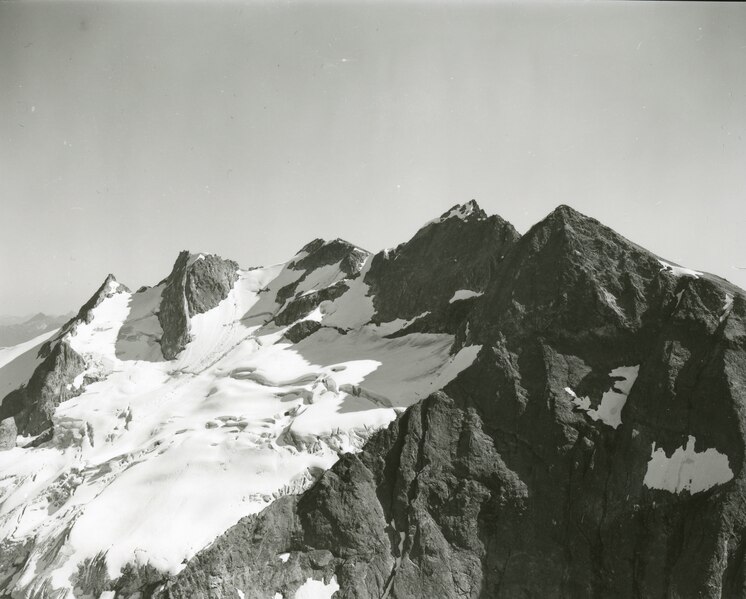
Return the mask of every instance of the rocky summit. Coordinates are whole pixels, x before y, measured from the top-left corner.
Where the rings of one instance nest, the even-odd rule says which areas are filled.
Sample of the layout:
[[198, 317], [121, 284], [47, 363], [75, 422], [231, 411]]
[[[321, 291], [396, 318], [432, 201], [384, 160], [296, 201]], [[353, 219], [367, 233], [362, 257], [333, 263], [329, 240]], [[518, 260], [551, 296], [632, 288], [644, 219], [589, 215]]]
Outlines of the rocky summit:
[[726, 280], [663, 260], [571, 207], [560, 206], [522, 236], [499, 216], [488, 216], [474, 201], [456, 206], [417, 231], [412, 240], [374, 255], [342, 239], [311, 241], [285, 264], [245, 269], [219, 256], [184, 251], [162, 283], [133, 292], [110, 275], [74, 318], [60, 328], [0, 352], [0, 594], [15, 599], [146, 599], [669, 598], [746, 598], [746, 295]]

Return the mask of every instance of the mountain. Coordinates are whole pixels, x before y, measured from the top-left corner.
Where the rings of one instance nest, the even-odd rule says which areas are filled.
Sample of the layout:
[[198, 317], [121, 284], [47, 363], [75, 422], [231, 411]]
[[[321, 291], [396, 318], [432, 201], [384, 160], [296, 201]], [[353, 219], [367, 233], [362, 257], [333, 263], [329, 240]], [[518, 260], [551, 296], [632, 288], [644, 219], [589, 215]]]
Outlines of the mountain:
[[58, 328], [68, 320], [73, 315], [52, 316], [41, 313], [39, 313], [31, 317], [15, 322], [9, 318], [7, 323], [0, 323], [0, 351], [6, 348], [12, 347], [24, 342], [28, 341], [42, 334]]
[[110, 275], [86, 305], [57, 334], [0, 364], [0, 379], [9, 381], [0, 412], [0, 584], [11, 597], [295, 598], [526, 597], [746, 597], [746, 506], [743, 465], [746, 430], [746, 300], [743, 291], [721, 279], [664, 261], [587, 216], [562, 205], [522, 236], [502, 218], [485, 214], [474, 201], [453, 208], [421, 228], [410, 241], [375, 255], [342, 240], [313, 240], [285, 264], [247, 269], [215, 255], [182, 252], [161, 284], [132, 292]]

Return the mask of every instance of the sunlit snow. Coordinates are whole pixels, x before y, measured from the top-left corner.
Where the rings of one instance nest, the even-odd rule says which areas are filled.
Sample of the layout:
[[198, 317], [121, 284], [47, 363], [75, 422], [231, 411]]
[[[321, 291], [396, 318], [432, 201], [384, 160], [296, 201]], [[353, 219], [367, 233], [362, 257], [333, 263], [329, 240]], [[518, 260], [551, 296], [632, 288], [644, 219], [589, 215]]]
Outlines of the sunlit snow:
[[455, 206], [447, 213], [426, 223], [420, 228], [423, 229], [432, 224], [443, 222], [451, 218], [457, 218], [464, 221], [474, 213], [476, 204], [473, 202], [468, 202], [464, 204]]
[[331, 599], [334, 594], [340, 588], [338, 584], [335, 576], [333, 576], [327, 585], [323, 581], [317, 581], [309, 577], [305, 583], [298, 588], [294, 595], [295, 599]]
[[734, 300], [734, 297], [730, 294], [726, 294], [724, 303], [722, 311], [720, 318], [720, 322], [723, 322], [731, 312]]
[[669, 272], [675, 276], [687, 276], [695, 278], [699, 278], [702, 274], [701, 272], [680, 266], [676, 266], [662, 260], [658, 260], [662, 267], [661, 271]]
[[621, 413], [630, 391], [636, 380], [639, 372], [639, 365], [618, 367], [609, 372], [609, 377], [615, 380], [610, 390], [606, 391], [602, 396], [601, 402], [597, 408], [591, 408], [590, 397], [578, 397], [570, 387], [566, 387], [565, 391], [572, 396], [573, 403], [580, 409], [584, 411], [594, 420], [598, 420], [615, 429], [622, 423]]
[[733, 473], [730, 467], [728, 457], [711, 447], [699, 453], [695, 449], [695, 437], [690, 435], [686, 447], [678, 447], [669, 458], [663, 448], [658, 448], [653, 444], [644, 480], [644, 485], [649, 488], [663, 490], [673, 493], [679, 493], [687, 491], [693, 494], [707, 490], [717, 485], [725, 483], [733, 478]]
[[483, 292], [478, 292], [471, 290], [466, 289], [462, 289], [456, 291], [449, 301], [449, 303], [453, 303], [460, 300], [463, 300], [483, 295]]
[[[415, 333], [392, 339], [383, 336], [393, 328], [368, 324], [374, 308], [362, 276], [350, 281], [350, 291], [308, 316], [321, 319], [324, 328], [297, 344], [287, 343], [282, 328], [266, 322], [279, 308], [274, 299], [276, 291], [301, 276], [285, 265], [242, 271], [228, 297], [215, 308], [191, 319], [191, 341], [176, 360], [164, 361], [157, 342], [162, 332], [156, 315], [162, 286], [131, 294], [118, 287], [93, 310], [92, 322], [78, 324], [66, 339], [87, 360], [86, 376], [75, 381], [83, 393], [61, 404], [54, 415], [54, 439], [35, 450], [18, 448], [0, 453], [0, 538], [15, 541], [35, 537], [36, 545], [16, 584], [30, 594], [49, 582], [58, 589], [69, 589], [79, 563], [104, 551], [110, 577], [114, 579], [127, 562], [148, 563], [165, 572], [177, 573], [187, 560], [244, 516], [258, 512], [282, 494], [302, 492], [345, 451], [358, 451], [369, 435], [395, 418], [397, 412], [441, 388], [472, 363], [481, 346], [469, 346], [451, 356], [452, 335]], [[314, 278], [320, 286], [332, 283], [345, 275], [325, 269], [323, 276]], [[323, 583], [311, 581], [298, 593], [319, 592]], [[323, 592], [334, 593], [332, 581]], [[304, 280], [296, 292], [307, 291]], [[349, 329], [344, 335], [331, 326]]]

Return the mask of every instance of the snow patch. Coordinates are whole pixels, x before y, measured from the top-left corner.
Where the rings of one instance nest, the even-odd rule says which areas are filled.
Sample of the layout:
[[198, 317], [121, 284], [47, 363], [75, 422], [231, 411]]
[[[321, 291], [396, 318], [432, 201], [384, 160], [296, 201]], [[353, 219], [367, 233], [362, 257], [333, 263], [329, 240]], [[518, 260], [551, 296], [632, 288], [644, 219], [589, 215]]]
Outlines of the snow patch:
[[604, 393], [598, 408], [592, 409], [590, 398], [586, 397], [578, 397], [571, 388], [566, 387], [565, 391], [573, 398], [572, 402], [580, 409], [584, 411], [595, 421], [600, 421], [615, 429], [622, 423], [621, 413], [630, 391], [636, 380], [639, 372], [639, 365], [618, 367], [609, 372], [609, 377], [620, 380], [614, 382], [610, 390]]
[[654, 442], [643, 483], [648, 488], [668, 491], [672, 493], [680, 493], [685, 490], [693, 494], [707, 490], [717, 485], [723, 484], [733, 479], [733, 473], [730, 468], [728, 456], [721, 453], [713, 448], [709, 448], [702, 452], [695, 451], [696, 437], [689, 435], [686, 447], [678, 447], [669, 458], [662, 448], [657, 448]]
[[677, 293], [676, 295], [677, 301], [675, 306], [674, 309], [678, 308], [678, 307], [680, 304], [685, 290], [682, 289], [682, 290]]
[[290, 553], [282, 553], [277, 556], [280, 561], [284, 563], [287, 563], [288, 559], [289, 561]]
[[610, 307], [620, 316], [624, 317], [624, 312], [618, 304], [617, 299], [613, 294], [606, 289], [602, 287], [601, 289], [605, 300]]
[[189, 255], [189, 256], [186, 267], [187, 269], [193, 265], [196, 262], [200, 260], [204, 260], [206, 256], [202, 253], [195, 254], [193, 253]]
[[661, 265], [662, 265], [661, 272], [669, 272], [675, 276], [688, 277], [698, 278], [704, 273], [694, 270], [679, 266], [673, 265], [669, 263], [662, 260], [658, 260]]
[[449, 301], [449, 303], [454, 303], [454, 302], [471, 298], [476, 297], [482, 296], [484, 292], [478, 292], [471, 290], [466, 289], [462, 289], [456, 291]]
[[334, 575], [328, 585], [321, 581], [317, 581], [309, 577], [305, 583], [298, 588], [294, 595], [295, 599], [330, 599], [340, 588]]
[[458, 218], [461, 220], [466, 221], [474, 212], [476, 204], [473, 200], [464, 204], [455, 206], [447, 213], [442, 216], [429, 221], [422, 226], [420, 230], [432, 224], [443, 222], [451, 218]]
[[311, 312], [304, 318], [301, 320], [309, 321], [322, 322], [324, 314], [323, 310], [321, 305], [319, 305]]
[[723, 322], [731, 312], [734, 300], [733, 295], [726, 293], [723, 307], [722, 312], [720, 318], [720, 322]]

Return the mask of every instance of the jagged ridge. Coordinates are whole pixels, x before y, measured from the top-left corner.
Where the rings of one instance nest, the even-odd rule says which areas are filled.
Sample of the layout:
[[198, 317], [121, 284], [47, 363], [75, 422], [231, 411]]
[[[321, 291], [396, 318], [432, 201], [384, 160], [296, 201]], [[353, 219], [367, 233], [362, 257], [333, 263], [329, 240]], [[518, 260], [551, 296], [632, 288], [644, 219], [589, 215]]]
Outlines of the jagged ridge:
[[[596, 221], [562, 205], [522, 237], [500, 217], [489, 217], [472, 201], [449, 210], [395, 250], [374, 255], [341, 240], [311, 242], [290, 262], [276, 270], [239, 271], [235, 263], [181, 253], [170, 277], [157, 289], [133, 295], [131, 301], [158, 300], [164, 357], [173, 358], [192, 346], [174, 367], [199, 379], [209, 366], [254, 339], [291, 342], [312, 363], [336, 346], [341, 355], [372, 335], [391, 352], [447, 334], [455, 372], [431, 383], [446, 390], [412, 406], [385, 430], [374, 435], [359, 455], [347, 453], [303, 495], [281, 497], [260, 514], [247, 517], [195, 558], [180, 575], [169, 579], [155, 568], [127, 565], [116, 580], [108, 578], [106, 557], [90, 559], [74, 577], [82, 592], [116, 591], [121, 596], [218, 597], [292, 595], [311, 578], [341, 585], [336, 597], [517, 597], [742, 596], [744, 587], [742, 538], [746, 525], [743, 484], [746, 305], [741, 291], [713, 277], [676, 270]], [[400, 390], [368, 389], [374, 377], [355, 384], [337, 384], [335, 365], [309, 387], [302, 378], [277, 382], [250, 368], [233, 368], [228, 378], [289, 387], [281, 396], [311, 407], [324, 392], [377, 406], [394, 405]], [[246, 284], [257, 297], [256, 304], [227, 324], [231, 332], [241, 323], [279, 336], [229, 336], [198, 364], [190, 361], [213, 308], [226, 309]], [[684, 453], [692, 464], [708, 455], [709, 468], [672, 478], [659, 468]], [[314, 444], [289, 426], [276, 440], [302, 452]], [[419, 359], [395, 358], [402, 370], [420, 368]], [[24, 563], [24, 547], [13, 545], [14, 563]], [[214, 403], [217, 386], [205, 392], [205, 402]], [[101, 444], [101, 435], [92, 431], [85, 436]], [[231, 427], [249, 426], [226, 416]], [[323, 443], [339, 443], [333, 432]]]
[[[445, 388], [448, 396], [436, 395], [408, 410], [389, 430], [374, 437], [359, 456], [346, 456], [295, 503], [288, 500], [244, 521], [199, 556], [160, 595], [170, 597], [229, 597], [238, 589], [248, 597], [265, 596], [268, 589], [289, 598], [307, 577], [339, 581], [342, 597], [598, 597], [662, 596], [699, 597], [742, 596], [744, 587], [742, 542], [746, 521], [743, 498], [744, 394], [746, 387], [746, 300], [712, 278], [675, 275], [654, 256], [569, 207], [560, 207], [510, 247], [468, 313], [459, 315], [457, 343], [482, 343], [478, 360]], [[725, 455], [732, 478], [697, 491], [668, 491], [655, 485], [670, 484], [650, 467], [656, 446], [671, 457], [691, 436], [696, 439], [695, 452]], [[608, 374], [617, 367], [639, 367], [616, 428], [602, 418], [592, 419], [573, 397], [584, 394], [601, 415], [604, 398], [620, 379]], [[272, 554], [291, 552], [287, 564], [272, 559]], [[310, 559], [321, 551], [327, 556], [320, 567]], [[692, 490], [705, 484], [692, 472]], [[401, 550], [396, 536], [405, 533]]]

